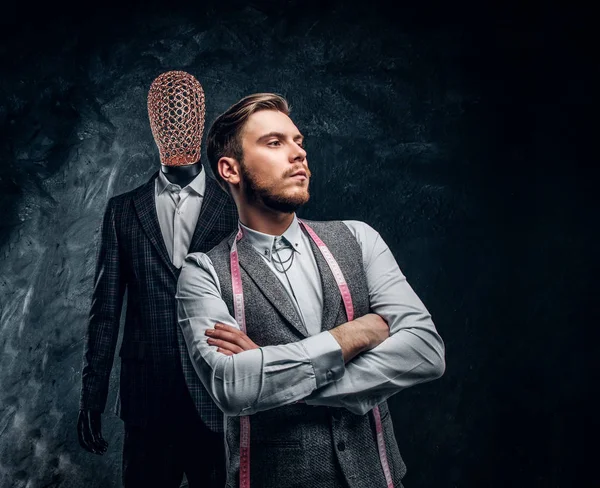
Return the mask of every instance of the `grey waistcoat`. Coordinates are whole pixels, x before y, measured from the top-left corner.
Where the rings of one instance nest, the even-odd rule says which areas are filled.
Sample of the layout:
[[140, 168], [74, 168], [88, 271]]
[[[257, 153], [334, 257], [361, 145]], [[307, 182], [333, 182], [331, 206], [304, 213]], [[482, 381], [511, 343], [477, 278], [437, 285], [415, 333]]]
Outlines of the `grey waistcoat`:
[[[344, 409], [293, 404], [250, 415], [251, 446], [250, 451], [251, 488], [288, 488], [387, 487], [377, 448], [373, 415], [355, 415]], [[244, 294], [247, 334], [253, 341], [262, 346], [283, 344], [301, 340], [307, 337], [307, 332], [283, 286], [246, 239], [242, 238], [237, 244]], [[369, 298], [360, 245], [343, 222], [307, 222], [329, 248], [341, 268], [350, 289], [356, 318], [369, 313]], [[319, 250], [310, 240], [320, 273], [323, 291], [323, 331], [331, 329], [347, 321], [345, 310], [335, 279]], [[234, 317], [230, 264], [230, 250], [236, 233], [208, 253], [220, 280], [222, 295], [230, 313]], [[399, 452], [387, 404], [383, 402], [380, 406], [387, 456], [395, 486], [399, 486], [406, 469]], [[229, 456], [227, 488], [239, 487], [239, 445], [240, 423], [238, 417], [227, 417], [226, 444]]]

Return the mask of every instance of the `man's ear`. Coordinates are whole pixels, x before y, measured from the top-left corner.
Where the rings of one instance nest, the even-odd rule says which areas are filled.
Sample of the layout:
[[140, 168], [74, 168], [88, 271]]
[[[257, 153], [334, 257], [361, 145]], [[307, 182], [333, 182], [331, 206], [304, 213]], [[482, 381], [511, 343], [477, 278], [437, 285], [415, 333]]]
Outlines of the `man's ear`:
[[220, 177], [227, 183], [234, 185], [239, 185], [241, 178], [241, 174], [239, 162], [235, 158], [227, 157], [221, 157], [217, 164], [217, 167]]

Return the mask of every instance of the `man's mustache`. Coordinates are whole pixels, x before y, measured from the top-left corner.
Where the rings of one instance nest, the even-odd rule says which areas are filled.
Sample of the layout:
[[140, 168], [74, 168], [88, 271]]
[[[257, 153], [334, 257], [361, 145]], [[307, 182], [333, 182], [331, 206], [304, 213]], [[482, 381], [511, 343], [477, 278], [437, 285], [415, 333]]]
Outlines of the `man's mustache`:
[[307, 175], [308, 179], [309, 178], [311, 177], [311, 173], [307, 166], [306, 165], [302, 165], [300, 166], [294, 167], [288, 170], [284, 173], [283, 177], [289, 177], [296, 173], [300, 171], [305, 171]]

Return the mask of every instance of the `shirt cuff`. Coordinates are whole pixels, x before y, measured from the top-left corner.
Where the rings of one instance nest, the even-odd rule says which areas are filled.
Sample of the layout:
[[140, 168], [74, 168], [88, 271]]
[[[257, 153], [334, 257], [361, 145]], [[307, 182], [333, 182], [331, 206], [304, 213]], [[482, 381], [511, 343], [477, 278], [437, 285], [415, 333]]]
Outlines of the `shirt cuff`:
[[345, 372], [345, 365], [340, 345], [329, 332], [323, 332], [303, 340], [300, 343], [305, 349], [312, 364], [315, 376], [317, 389], [341, 378]]

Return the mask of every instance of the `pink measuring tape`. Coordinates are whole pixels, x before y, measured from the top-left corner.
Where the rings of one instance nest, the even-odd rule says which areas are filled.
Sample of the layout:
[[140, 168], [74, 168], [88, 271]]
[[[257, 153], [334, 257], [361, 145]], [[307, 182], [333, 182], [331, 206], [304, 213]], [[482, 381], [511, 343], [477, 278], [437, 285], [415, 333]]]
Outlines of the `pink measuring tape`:
[[[303, 221], [298, 219], [299, 224], [303, 226], [322, 254], [334, 276], [343, 300], [348, 321], [352, 321], [354, 317], [354, 310], [349, 289], [339, 265], [325, 244], [317, 235], [311, 227]], [[244, 236], [240, 227], [233, 243], [230, 254], [231, 273], [234, 302], [234, 310], [235, 318], [242, 331], [246, 334], [246, 328], [243, 291], [237, 248], [237, 242]], [[249, 416], [242, 416], [240, 420], [240, 475], [239, 488], [250, 488], [250, 421]], [[376, 428], [376, 437], [380, 460], [388, 488], [394, 487], [387, 457], [379, 407], [375, 406], [372, 410]]]

